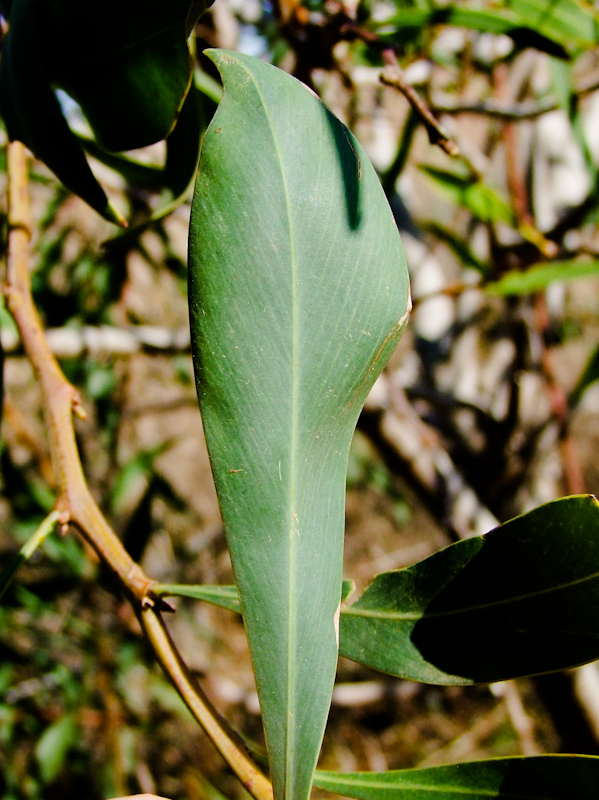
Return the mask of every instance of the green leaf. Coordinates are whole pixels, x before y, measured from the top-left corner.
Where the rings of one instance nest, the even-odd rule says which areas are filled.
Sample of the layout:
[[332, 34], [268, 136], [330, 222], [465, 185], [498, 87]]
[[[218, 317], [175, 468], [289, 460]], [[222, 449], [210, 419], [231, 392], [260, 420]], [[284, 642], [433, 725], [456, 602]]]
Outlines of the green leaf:
[[593, 46], [599, 39], [598, 13], [587, 3], [583, 4], [577, 0], [523, 0], [505, 0], [504, 5], [508, 7], [510, 11], [518, 17], [522, 24], [537, 32], [541, 36], [547, 37], [553, 41], [566, 43], [570, 47]]
[[360, 800], [466, 800], [489, 800], [493, 798], [511, 800], [596, 800], [599, 783], [599, 758], [589, 756], [548, 755], [526, 758], [503, 758], [422, 769], [399, 770], [380, 773], [338, 773], [317, 771], [313, 784], [319, 788]]
[[191, 329], [198, 392], [210, 457], [242, 607], [260, 697], [275, 797], [302, 800], [308, 796], [331, 699], [337, 658], [336, 624], [341, 588], [345, 479], [350, 441], [362, 403], [405, 327], [409, 302], [408, 277], [398, 232], [375, 172], [357, 141], [303, 84], [264, 62], [239, 54], [209, 51], [224, 79], [224, 97], [204, 139], [191, 216], [189, 273]]
[[486, 284], [485, 288], [487, 292], [503, 296], [514, 295], [521, 295], [544, 290], [552, 283], [558, 281], [567, 282], [578, 279], [599, 276], [599, 261], [584, 262], [578, 261], [563, 261], [539, 264], [528, 268], [525, 272], [513, 271], [507, 273], [497, 281]]
[[0, 573], [0, 600], [10, 585], [19, 568], [32, 556], [45, 540], [53, 531], [60, 515], [57, 511], [52, 511], [39, 527], [23, 546], [19, 552]]
[[481, 182], [473, 180], [468, 176], [464, 176], [445, 170], [421, 164], [422, 171], [435, 182], [445, 196], [453, 202], [464, 207], [470, 211], [472, 215], [483, 222], [503, 222], [507, 224], [514, 224], [514, 214], [508, 203], [502, 199], [496, 191]]
[[384, 672], [417, 681], [442, 684], [462, 684], [500, 681], [514, 677], [556, 671], [599, 659], [599, 618], [596, 612], [599, 596], [599, 502], [592, 496], [577, 496], [554, 501], [503, 524], [484, 536], [461, 541], [412, 566], [377, 576], [355, 604], [344, 610], [341, 619], [340, 654]]
[[44, 26], [45, 65], [51, 82], [62, 88], [79, 103], [94, 132], [97, 143], [107, 151], [122, 151], [145, 146], [166, 138], [173, 128], [192, 79], [192, 61], [188, 41], [188, 15], [192, 12], [195, 21], [210, 3], [192, 4], [191, 0], [146, 0], [142, 6], [135, 0], [105, 0], [100, 6], [73, 0], [57, 0], [51, 4], [41, 4], [39, 24]]
[[417, 37], [426, 26], [451, 25], [485, 33], [508, 35], [518, 48], [534, 47], [539, 50], [559, 58], [569, 58], [561, 35], [555, 35], [551, 26], [544, 26], [543, 32], [537, 30], [535, 26], [527, 25], [523, 14], [514, 13], [511, 8], [495, 9], [468, 8], [465, 4], [455, 3], [433, 6], [426, 9], [418, 9], [402, 10], [400, 14], [375, 26], [383, 40], [396, 44], [403, 44]]
[[[171, 584], [154, 584], [153, 589], [154, 593], [162, 597], [180, 596], [205, 601], [217, 606], [239, 613], [241, 609], [238, 592], [236, 586], [183, 585]], [[344, 602], [355, 588], [353, 581], [345, 579], [342, 584], [341, 602]]]
[[34, 154], [50, 168], [66, 187], [86, 201], [90, 206], [107, 219], [118, 224], [124, 224], [123, 220], [107, 199], [106, 195], [91, 171], [81, 148], [69, 128], [48, 80], [42, 49], [43, 34], [39, 27], [38, 3], [34, 0], [14, 0], [11, 11], [9, 32], [3, 45], [0, 73], [0, 108], [10, 139], [22, 141]]
[[69, 751], [77, 742], [79, 735], [77, 723], [72, 715], [67, 714], [50, 725], [44, 732], [38, 741], [35, 750], [35, 756], [43, 783], [48, 784], [55, 780], [63, 766]]
[[428, 222], [423, 227], [437, 238], [446, 243], [464, 267], [469, 267], [474, 269], [483, 275], [486, 275], [489, 269], [489, 265], [480, 259], [468, 245], [464, 238], [453, 230], [435, 222]]
[[[141, 7], [137, 0], [105, 0], [103, 4], [81, 3], [77, 0], [60, 0], [50, 3], [33, 0], [14, 0], [10, 8], [10, 29], [4, 44], [0, 81], [0, 109], [11, 140], [21, 140], [56, 174], [57, 178], [109, 220], [124, 225], [88, 166], [81, 144], [69, 129], [53, 89], [59, 86], [79, 103], [94, 133], [95, 156], [100, 156], [100, 150], [119, 151], [142, 147], [173, 135], [163, 179], [178, 196], [189, 185], [195, 170], [201, 128], [195, 94], [184, 104], [192, 81], [193, 65], [187, 37], [197, 19], [210, 3], [203, 0], [149, 0]], [[133, 165], [113, 160], [112, 166], [132, 170]], [[181, 116], [181, 129], [175, 136], [174, 129]], [[156, 177], [145, 171], [145, 179]]]
[[580, 401], [587, 388], [599, 379], [599, 347], [596, 347], [591, 354], [584, 369], [577, 382], [574, 388], [570, 393], [568, 397], [568, 403], [570, 408], [574, 408]]

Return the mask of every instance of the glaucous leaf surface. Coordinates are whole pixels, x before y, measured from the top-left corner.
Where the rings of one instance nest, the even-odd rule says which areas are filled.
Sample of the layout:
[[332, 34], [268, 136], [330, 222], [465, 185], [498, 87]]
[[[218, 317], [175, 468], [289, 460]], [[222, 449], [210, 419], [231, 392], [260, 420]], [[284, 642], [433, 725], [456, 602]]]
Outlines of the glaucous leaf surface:
[[424, 769], [415, 769], [374, 773], [338, 773], [317, 771], [313, 785], [358, 800], [468, 800], [581, 800], [596, 800], [599, 786], [599, 758], [589, 756], [549, 755], [526, 758], [505, 758], [457, 764]]
[[510, 521], [483, 536], [461, 541], [406, 569], [384, 573], [376, 577], [360, 598], [341, 615], [340, 654], [381, 671], [408, 679], [439, 684], [462, 684], [500, 681], [514, 677], [562, 670], [599, 658], [599, 503], [594, 496], [577, 496], [554, 501]]
[[329, 708], [337, 659], [337, 635], [343, 547], [345, 479], [350, 441], [364, 398], [389, 357], [407, 322], [409, 303], [408, 277], [398, 232], [378, 178], [358, 142], [303, 84], [264, 62], [236, 53], [208, 51], [224, 78], [224, 97], [204, 139], [191, 216], [189, 272], [192, 340], [199, 398], [210, 457], [237, 583], [261, 702], [275, 798], [307, 798]]

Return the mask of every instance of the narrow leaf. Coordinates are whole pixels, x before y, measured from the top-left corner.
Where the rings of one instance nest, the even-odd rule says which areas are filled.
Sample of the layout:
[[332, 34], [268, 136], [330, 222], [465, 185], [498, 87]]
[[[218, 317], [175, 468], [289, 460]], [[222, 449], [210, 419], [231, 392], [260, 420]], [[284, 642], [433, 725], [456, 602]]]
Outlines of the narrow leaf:
[[64, 764], [69, 751], [76, 743], [79, 735], [77, 723], [72, 715], [67, 714], [50, 725], [44, 732], [38, 741], [35, 750], [35, 756], [43, 783], [47, 784], [53, 782], [58, 776]]
[[345, 482], [349, 446], [357, 418], [370, 387], [388, 359], [406, 323], [409, 303], [407, 272], [397, 229], [375, 172], [357, 141], [303, 84], [264, 62], [239, 54], [209, 51], [224, 80], [224, 97], [204, 139], [191, 216], [189, 273], [191, 327], [198, 392], [210, 457], [242, 607], [260, 697], [275, 797], [302, 800], [308, 796], [331, 699], [337, 658], [337, 625], [341, 583]]
[[32, 556], [45, 540], [53, 531], [60, 515], [57, 511], [53, 511], [46, 517], [33, 535], [28, 539], [19, 552], [0, 573], [0, 600], [10, 585], [19, 568]]
[[587, 388], [599, 379], [599, 347], [596, 347], [592, 352], [583, 371], [578, 380], [574, 388], [570, 393], [568, 397], [568, 403], [571, 408], [575, 408], [578, 404]]
[[488, 293], [506, 296], [511, 295], [520, 295], [543, 290], [556, 281], [567, 282], [578, 279], [599, 276], [599, 261], [584, 262], [576, 261], [563, 261], [537, 265], [531, 267], [524, 272], [512, 271], [507, 273], [497, 281], [486, 284], [485, 288]]
[[413, 680], [442, 684], [485, 683], [568, 668], [599, 658], [599, 618], [596, 611], [599, 600], [599, 502], [592, 496], [577, 496], [554, 501], [514, 519], [483, 536], [456, 543], [411, 567], [378, 575], [355, 604], [341, 614], [340, 654], [381, 671]]
[[541, 36], [545, 36], [557, 42], [565, 42], [569, 47], [591, 46], [599, 41], [599, 34], [598, 15], [596, 10], [592, 8], [590, 3], [582, 3], [578, 0], [513, 0], [507, 0], [505, 4], [520, 20], [525, 25], [537, 32]]
[[[413, 39], [420, 34], [423, 29], [438, 25], [451, 25], [485, 33], [508, 35], [519, 49], [531, 47], [559, 58], [568, 58], [568, 51], [564, 48], [562, 37], [546, 31], [541, 32], [533, 26], [527, 25], [521, 14], [514, 13], [509, 7], [498, 9], [468, 8], [464, 2], [451, 4], [438, 4], [426, 9], [402, 9], [401, 13], [377, 26], [380, 30], [380, 35], [384, 40], [397, 44], [402, 44]], [[579, 44], [577, 40], [568, 44]]]
[[495, 190], [481, 182], [472, 179], [468, 176], [463, 176], [449, 171], [422, 164], [421, 169], [428, 177], [432, 179], [446, 197], [452, 201], [468, 209], [474, 217], [484, 222], [503, 222], [509, 224], [514, 223], [514, 216], [512, 210], [507, 202], [503, 200]]
[[314, 786], [359, 800], [467, 800], [489, 800], [493, 798], [511, 800], [596, 800], [599, 784], [599, 758], [589, 756], [548, 755], [535, 757], [503, 758], [422, 769], [415, 769], [374, 773], [338, 773], [317, 771]]
[[[241, 609], [238, 592], [236, 586], [183, 585], [175, 584], [158, 584], [153, 586], [153, 592], [162, 597], [171, 597], [178, 596], [205, 601], [217, 606], [239, 613]], [[341, 602], [345, 601], [354, 589], [355, 585], [352, 580], [344, 580], [342, 584]]]

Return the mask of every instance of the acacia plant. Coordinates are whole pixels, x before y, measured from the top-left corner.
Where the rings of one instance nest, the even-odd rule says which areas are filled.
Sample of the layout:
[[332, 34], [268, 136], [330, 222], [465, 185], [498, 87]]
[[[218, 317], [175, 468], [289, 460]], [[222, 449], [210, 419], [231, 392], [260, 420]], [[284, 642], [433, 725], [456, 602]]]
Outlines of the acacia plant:
[[[222, 77], [225, 93], [208, 127], [210, 102], [195, 75], [189, 37], [206, 5], [188, 0], [139, 4], [126, 0], [94, 6], [69, 0], [14, 0], [3, 3], [8, 23], [0, 72], [1, 109], [8, 136], [8, 264], [5, 298], [41, 387], [49, 445], [57, 483], [55, 508], [1, 576], [4, 591], [20, 565], [55, 528], [78, 532], [94, 549], [130, 601], [152, 650], [187, 706], [255, 800], [306, 800], [313, 786], [355, 798], [408, 800], [501, 797], [552, 800], [596, 798], [599, 784], [599, 758], [581, 755], [536, 756], [377, 773], [340, 773], [315, 770], [332, 696], [338, 654], [393, 676], [443, 685], [486, 683], [565, 669], [599, 658], [597, 608], [599, 540], [599, 506], [594, 496], [573, 496], [538, 507], [483, 535], [463, 540], [407, 568], [377, 575], [356, 602], [346, 603], [351, 587], [342, 582], [345, 481], [350, 443], [363, 403], [405, 329], [410, 309], [408, 275], [398, 230], [381, 182], [358, 140], [302, 82], [264, 61], [232, 51], [208, 50]], [[199, 400], [236, 586], [165, 585], [147, 576], [122, 545], [89, 492], [79, 459], [71, 416], [83, 413], [77, 390], [66, 380], [50, 350], [30, 292], [26, 146], [64, 185], [113, 223], [127, 225], [88, 166], [86, 152], [132, 179], [167, 191], [166, 206], [141, 224], [150, 224], [178, 202], [198, 167], [191, 213], [188, 274], [191, 339]], [[388, 64], [397, 69], [396, 51], [413, 34], [443, 23], [509, 36], [517, 48], [532, 45], [562, 60], [594, 34], [595, 16], [584, 3], [535, 1], [498, 4], [399, 4], [397, 15], [381, 31], [363, 8], [354, 16], [341, 6], [326, 18], [330, 36], [377, 46]], [[268, 756], [267, 778], [191, 676], [163, 621], [172, 596], [195, 597], [242, 612], [259, 696]], [[116, 154], [167, 138], [165, 168], [157, 170]], [[56, 87], [80, 104], [94, 138], [75, 135], [66, 121]], [[403, 86], [434, 140], [453, 153], [456, 148], [412, 89]], [[307, 19], [300, 5], [283, 11], [290, 41]], [[475, 206], [477, 193], [437, 172], [435, 177]], [[525, 240], [549, 251], [542, 236], [525, 219], [518, 227]], [[561, 32], [566, 23], [571, 34], [565, 45]]]

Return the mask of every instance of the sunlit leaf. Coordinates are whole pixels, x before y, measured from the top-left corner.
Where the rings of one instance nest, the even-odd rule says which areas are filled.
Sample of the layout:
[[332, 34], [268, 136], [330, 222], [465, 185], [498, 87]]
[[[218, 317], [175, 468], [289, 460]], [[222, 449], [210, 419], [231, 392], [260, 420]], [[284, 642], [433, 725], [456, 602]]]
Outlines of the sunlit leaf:
[[[559, 58], [568, 58], [568, 53], [564, 46], [563, 37], [554, 33], [553, 26], [547, 24], [541, 32], [536, 26], [528, 24], [526, 16], [511, 9], [508, 2], [505, 7], [499, 9], [469, 8], [466, 3], [439, 4], [423, 8], [402, 10], [398, 15], [375, 26], [384, 40], [397, 44], [402, 44], [415, 38], [426, 27], [448, 25], [465, 28], [483, 33], [502, 34], [510, 37], [518, 48], [534, 47], [539, 50]], [[576, 39], [568, 44], [578, 44], [580, 40]]]
[[40, 772], [43, 783], [51, 783], [59, 774], [65, 762], [69, 751], [77, 742], [79, 735], [78, 727], [73, 716], [69, 714], [63, 716], [47, 728], [38, 741], [35, 750], [35, 756]]
[[506, 296], [526, 294], [543, 290], [556, 281], [567, 282], [583, 278], [594, 277], [599, 277], [599, 261], [586, 262], [576, 261], [564, 261], [540, 264], [529, 268], [525, 272], [513, 271], [507, 273], [497, 281], [486, 284], [485, 288], [488, 293]]
[[190, 237], [190, 312], [198, 392], [210, 457], [243, 611], [262, 710], [275, 797], [302, 800], [308, 796], [330, 703], [337, 659], [336, 625], [341, 587], [345, 478], [350, 441], [363, 401], [406, 325], [409, 300], [407, 272], [397, 229], [376, 173], [356, 140], [304, 85], [270, 65], [245, 55], [211, 52], [224, 78], [224, 97], [204, 139], [192, 210]]
[[469, 210], [472, 215], [483, 222], [503, 222], [509, 224], [514, 223], [514, 215], [510, 206], [495, 190], [481, 182], [475, 181], [468, 176], [464, 176], [445, 170], [430, 166], [422, 165], [421, 169], [435, 184], [447, 198]]

